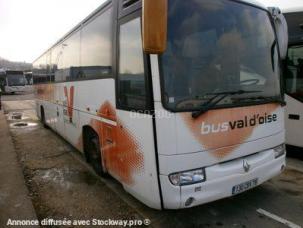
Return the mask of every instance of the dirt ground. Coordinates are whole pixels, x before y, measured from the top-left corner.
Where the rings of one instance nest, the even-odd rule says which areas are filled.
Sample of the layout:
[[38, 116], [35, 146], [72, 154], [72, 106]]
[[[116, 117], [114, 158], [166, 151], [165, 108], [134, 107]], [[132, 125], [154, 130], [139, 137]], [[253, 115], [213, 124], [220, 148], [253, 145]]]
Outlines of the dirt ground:
[[49, 218], [58, 219], [109, 219], [150, 219], [152, 227], [276, 227], [286, 227], [285, 225], [258, 213], [257, 209], [262, 209], [288, 220], [298, 225], [303, 225], [303, 161], [297, 159], [289, 158], [289, 166], [283, 174], [257, 188], [234, 197], [189, 209], [176, 211], [156, 211], [145, 206], [125, 192], [120, 184], [111, 178], [103, 179], [95, 175], [92, 169], [85, 163], [85, 159], [63, 139], [52, 131], [41, 126], [35, 115], [33, 108], [33, 101], [22, 101], [23, 109], [26, 103], [29, 107], [18, 111], [23, 113], [23, 120], [11, 120], [10, 116], [22, 104], [15, 103], [5, 102], [5, 108], [8, 113], [8, 120], [10, 124], [22, 122], [33, 123], [29, 127], [11, 127], [11, 133], [18, 157], [22, 165], [25, 178], [35, 210], [39, 219]]
[[[89, 219], [94, 218], [105, 219], [109, 218], [114, 219], [137, 219], [141, 217], [133, 210], [132, 210], [103, 183], [89, 170], [79, 162], [75, 162], [75, 156], [79, 156], [76, 152], [73, 156], [71, 154], [74, 149], [50, 130], [46, 130], [38, 124], [31, 127], [21, 128], [11, 128], [14, 143], [19, 159], [22, 164], [27, 185], [30, 191], [39, 220], [48, 217], [56, 219], [61, 219], [67, 217], [71, 219]], [[30, 123], [37, 123], [36, 119]]]

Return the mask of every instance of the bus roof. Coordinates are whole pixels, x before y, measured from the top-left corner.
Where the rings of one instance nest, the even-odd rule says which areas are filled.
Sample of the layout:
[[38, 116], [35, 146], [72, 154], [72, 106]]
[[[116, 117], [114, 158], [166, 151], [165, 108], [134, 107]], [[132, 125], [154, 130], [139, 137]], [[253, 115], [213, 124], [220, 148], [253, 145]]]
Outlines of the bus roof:
[[303, 1], [301, 0], [262, 0], [263, 4], [264, 4], [268, 7], [270, 7], [274, 6], [279, 7], [284, 14], [289, 13], [299, 12], [303, 12]]

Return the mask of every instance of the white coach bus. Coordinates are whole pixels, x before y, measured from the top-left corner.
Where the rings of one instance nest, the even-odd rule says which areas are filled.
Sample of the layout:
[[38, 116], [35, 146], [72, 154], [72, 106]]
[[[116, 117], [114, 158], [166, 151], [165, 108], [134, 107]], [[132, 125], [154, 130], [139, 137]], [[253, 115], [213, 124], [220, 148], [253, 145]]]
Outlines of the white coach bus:
[[288, 3], [288, 7], [282, 8], [281, 9], [287, 21], [289, 29], [289, 45], [287, 58], [285, 62], [285, 66], [284, 77], [286, 95], [285, 98], [287, 103], [286, 112], [286, 143], [289, 145], [299, 147], [303, 147], [303, 136], [302, 132], [303, 126], [303, 2], [301, 1], [294, 5], [290, 4], [293, 7], [289, 7], [289, 0]]
[[85, 155], [86, 159], [100, 175], [110, 175], [120, 181], [125, 190], [150, 207], [157, 209], [177, 209], [190, 207], [238, 194], [259, 185], [280, 173], [285, 165], [285, 141], [283, 96], [280, 84], [280, 57], [286, 51], [280, 47], [276, 31], [281, 31], [278, 26], [275, 30], [274, 22], [280, 18], [255, 1], [211, 0], [113, 0], [105, 3], [60, 40], [33, 63], [38, 115], [45, 126], [52, 128]]
[[26, 79], [24, 74], [23, 71], [7, 70], [5, 70], [0, 72], [0, 88], [4, 94], [12, 94], [20, 92], [25, 92], [27, 91], [26, 84]]

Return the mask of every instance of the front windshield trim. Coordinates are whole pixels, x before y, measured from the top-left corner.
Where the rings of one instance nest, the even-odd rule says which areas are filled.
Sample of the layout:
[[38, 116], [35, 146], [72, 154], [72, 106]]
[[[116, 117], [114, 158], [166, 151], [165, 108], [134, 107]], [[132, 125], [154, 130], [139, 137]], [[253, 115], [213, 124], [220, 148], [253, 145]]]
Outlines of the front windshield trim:
[[[8, 75], [7, 76], [7, 80], [8, 86], [25, 86], [26, 84], [26, 79], [24, 75], [22, 74], [10, 74]], [[22, 84], [19, 80], [17, 84], [15, 80], [17, 79], [18, 80], [22, 78], [23, 79], [22, 82], [23, 80]]]
[[[268, 17], [270, 23], [272, 28], [276, 44], [276, 48], [278, 58], [278, 62], [277, 64], [279, 69], [277, 73], [278, 79], [279, 93], [277, 95], [269, 96], [263, 101], [259, 101], [239, 102], [236, 104], [232, 103], [228, 104], [216, 105], [209, 110], [214, 110], [232, 108], [241, 107], [254, 106], [275, 103], [279, 104], [282, 106], [286, 106], [285, 98], [284, 94], [285, 94], [284, 86], [282, 78], [283, 74], [279, 46], [276, 30], [273, 19], [270, 13], [267, 9], [252, 3], [246, 2], [239, 0], [226, 0], [231, 2], [235, 2], [239, 4], [245, 5], [264, 11]], [[160, 85], [161, 101], [163, 108], [173, 113], [196, 112], [202, 110], [199, 108], [185, 108], [183, 109], [174, 107], [174, 108], [168, 106], [168, 104], [165, 100], [165, 94], [166, 94], [164, 86], [165, 85], [164, 81], [163, 60], [163, 55], [158, 55], [158, 63], [160, 79]], [[303, 42], [299, 44], [297, 43], [292, 46], [294, 46], [302, 44], [303, 46]], [[272, 98], [272, 100], [269, 99]], [[302, 101], [303, 103], [303, 98]]]

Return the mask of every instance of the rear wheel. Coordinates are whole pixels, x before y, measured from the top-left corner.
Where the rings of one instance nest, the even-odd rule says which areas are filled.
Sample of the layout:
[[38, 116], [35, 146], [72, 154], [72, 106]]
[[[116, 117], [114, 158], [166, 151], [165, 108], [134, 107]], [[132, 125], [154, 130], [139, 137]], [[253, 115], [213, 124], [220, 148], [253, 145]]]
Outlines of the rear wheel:
[[91, 165], [97, 174], [103, 177], [104, 177], [108, 176], [106, 172], [105, 173], [103, 167], [102, 163], [102, 159], [101, 154], [100, 145], [99, 141], [98, 136], [94, 135], [89, 138], [88, 153], [88, 159]]

